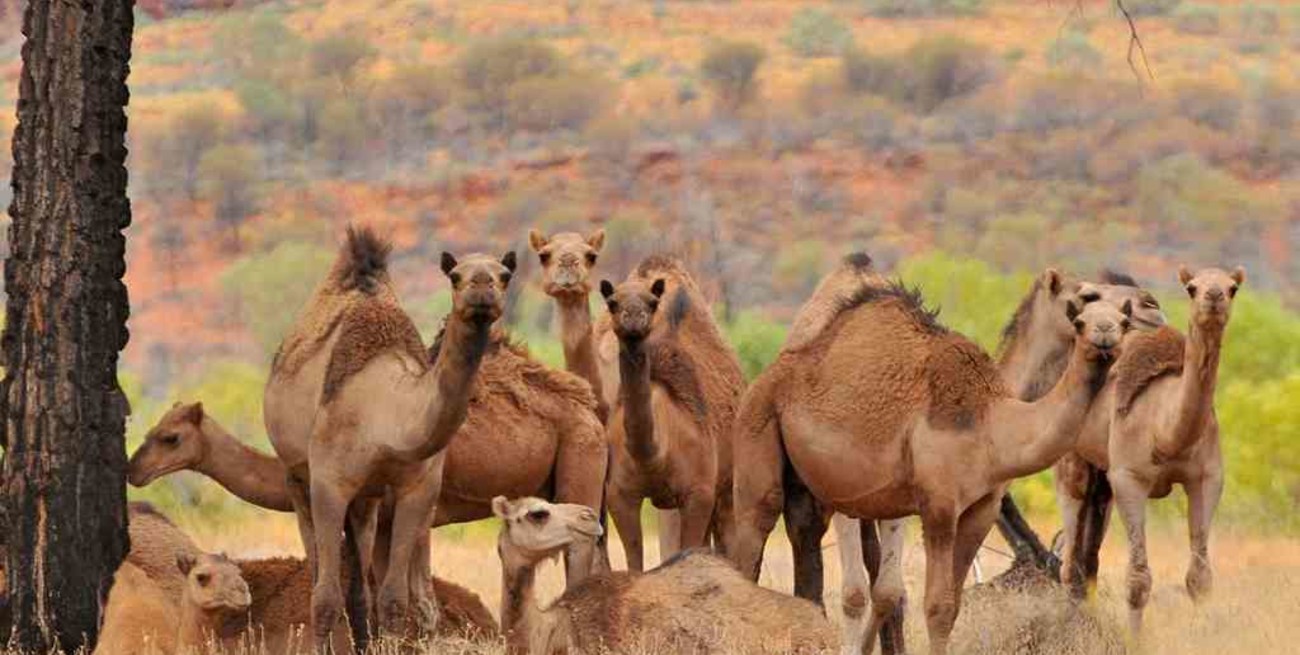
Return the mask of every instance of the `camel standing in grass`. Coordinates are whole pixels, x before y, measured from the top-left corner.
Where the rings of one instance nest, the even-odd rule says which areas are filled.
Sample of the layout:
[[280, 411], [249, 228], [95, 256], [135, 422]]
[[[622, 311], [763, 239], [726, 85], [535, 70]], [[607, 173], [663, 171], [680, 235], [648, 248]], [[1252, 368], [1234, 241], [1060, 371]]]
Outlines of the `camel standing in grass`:
[[[1101, 303], [1069, 309], [1077, 341], [1064, 377], [1047, 396], [1031, 404], [1011, 397], [990, 358], [973, 343], [939, 325], [917, 296], [897, 286], [865, 286], [824, 311], [806, 338], [788, 344], [771, 367], [750, 388], [737, 421], [735, 457], [749, 466], [737, 470], [735, 559], [744, 573], [756, 578], [763, 545], [782, 507], [782, 474], [787, 461], [819, 501], [840, 512], [860, 518], [893, 519], [919, 513], [923, 525], [927, 558], [926, 611], [932, 652], [944, 653], [959, 607], [962, 582], [995, 517], [1002, 494], [1012, 479], [1046, 468], [1072, 447], [1078, 428], [1103, 382], [1121, 338], [1129, 327], [1130, 303], [1122, 311]], [[902, 588], [874, 590], [872, 640], [879, 621], [891, 612]]]
[[725, 551], [731, 519], [731, 452], [729, 431], [744, 383], [737, 358], [722, 337], [696, 285], [678, 261], [664, 257], [652, 257], [642, 262], [619, 288], [604, 280], [600, 286], [611, 317], [609, 325], [619, 342], [619, 399], [607, 424], [612, 452], [607, 495], [609, 507], [624, 543], [630, 571], [644, 570], [640, 511], [643, 500], [650, 499], [655, 508], [680, 510], [680, 534], [660, 555], [665, 558], [680, 549], [704, 546], [711, 531], [719, 547]]
[[[327, 278], [320, 285], [277, 354], [264, 395], [265, 424], [273, 446], [288, 470], [291, 495], [315, 580], [312, 596], [313, 637], [318, 645], [326, 645], [343, 611], [344, 595], [340, 583], [342, 534], [351, 509], [350, 533], [363, 534], [373, 512], [355, 510], [386, 496], [384, 512], [392, 526], [385, 559], [388, 564], [377, 595], [378, 615], [385, 629], [401, 631], [413, 604], [421, 630], [432, 631], [437, 621], [436, 599], [429, 596], [428, 527], [434, 520], [447, 444], [463, 423], [481, 359], [490, 341], [491, 325], [503, 312], [505, 292], [516, 264], [513, 252], [498, 260], [484, 255], [470, 255], [462, 261], [445, 252], [440, 266], [453, 285], [453, 307], [437, 363], [430, 365], [418, 332], [399, 304], [388, 275], [387, 256], [392, 247], [367, 229], [349, 229], [346, 243]], [[372, 550], [352, 538], [350, 547], [364, 553]], [[361, 621], [353, 614], [354, 632]]]
[[[1148, 499], [1168, 496], [1175, 484], [1182, 485], [1187, 495], [1191, 559], [1185, 580], [1189, 595], [1198, 600], [1208, 593], [1213, 583], [1207, 548], [1210, 526], [1223, 489], [1223, 462], [1213, 404], [1222, 340], [1230, 318], [1233, 299], [1246, 278], [1241, 268], [1231, 273], [1211, 268], [1193, 275], [1183, 268], [1178, 276], [1193, 304], [1187, 337], [1168, 327], [1130, 337], [1098, 404], [1110, 411], [1091, 414], [1074, 452], [1084, 461], [1105, 471], [1129, 537], [1128, 596], [1131, 630], [1140, 632], [1143, 610], [1149, 598], [1151, 579], [1145, 547], [1145, 507]], [[1067, 560], [1075, 546], [1067, 541]], [[1067, 540], [1073, 532], [1067, 522]]]
[[501, 615], [509, 652], [542, 655], [565, 652], [636, 652], [638, 647], [650, 652], [736, 652], [753, 653], [824, 652], [834, 644], [833, 631], [815, 604], [759, 587], [744, 578], [726, 560], [698, 551], [685, 551], [650, 573], [613, 573], [596, 575], [566, 593], [546, 609], [538, 608], [533, 589], [535, 566], [565, 549], [574, 540], [594, 541], [601, 532], [596, 513], [587, 507], [549, 503], [532, 497], [510, 501], [500, 497], [494, 501], [494, 512], [504, 521], [497, 546], [506, 580]]
[[[432, 527], [491, 517], [491, 499], [497, 495], [538, 495], [599, 508], [603, 499], [607, 452], [603, 428], [594, 414], [595, 398], [581, 378], [548, 368], [532, 359], [527, 352], [497, 331], [488, 346], [474, 384], [465, 423], [448, 446], [441, 493]], [[208, 476], [239, 497], [258, 506], [279, 511], [294, 510], [282, 461], [253, 449], [228, 432], [197, 403], [176, 404], [152, 427], [131, 459], [127, 477], [134, 486], [143, 486], [162, 476], [178, 470], [193, 470]], [[593, 556], [586, 543], [574, 543], [577, 551], [567, 554], [568, 584], [577, 584], [589, 573]]]

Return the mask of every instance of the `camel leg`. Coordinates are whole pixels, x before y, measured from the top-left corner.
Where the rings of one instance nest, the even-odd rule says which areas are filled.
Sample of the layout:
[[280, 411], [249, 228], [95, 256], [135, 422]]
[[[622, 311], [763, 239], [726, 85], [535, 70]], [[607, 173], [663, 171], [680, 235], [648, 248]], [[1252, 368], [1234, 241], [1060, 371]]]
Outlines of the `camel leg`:
[[1109, 472], [1110, 483], [1115, 492], [1116, 502], [1128, 535], [1129, 557], [1127, 576], [1128, 602], [1130, 613], [1130, 630], [1135, 637], [1141, 634], [1143, 609], [1149, 600], [1152, 578], [1147, 559], [1145, 536], [1145, 511], [1149, 493], [1149, 486], [1132, 472], [1121, 469]]
[[377, 529], [380, 500], [375, 498], [356, 499], [349, 507], [347, 520], [353, 532], [357, 537], [358, 565], [366, 596], [367, 606], [371, 605], [370, 601], [374, 592], [374, 582], [372, 578], [374, 562], [374, 552]]
[[[680, 517], [680, 546], [679, 550], [706, 547], [708, 543], [709, 529], [713, 522], [714, 504], [714, 489], [701, 490], [688, 495], [683, 506], [679, 511]], [[669, 558], [665, 556], [661, 561], [665, 561]]]
[[[605, 511], [605, 482], [608, 460], [603, 432], [593, 427], [586, 439], [578, 439], [583, 433], [574, 431], [561, 441], [554, 474], [556, 502], [578, 504], [595, 509], [603, 515]], [[565, 555], [566, 577], [566, 589], [570, 589], [590, 575], [593, 570], [609, 570], [606, 535], [602, 535], [597, 545], [582, 539], [568, 548]]]
[[[882, 652], [886, 655], [905, 652], [903, 625], [903, 608], [905, 600], [905, 587], [902, 574], [903, 568], [904, 538], [903, 519], [879, 521], [878, 554], [871, 589], [871, 600], [872, 614], [870, 624], [863, 640], [862, 654], [869, 655], [878, 637], [880, 641]], [[877, 526], [865, 525], [874, 532]]]
[[682, 527], [683, 517], [680, 509], [661, 509], [657, 511], [658, 525], [658, 539], [660, 547], [660, 562], [666, 561], [682, 549], [684, 544], [682, 536]]
[[[388, 568], [380, 588], [378, 603], [380, 623], [384, 630], [402, 633], [406, 625], [407, 614], [413, 600], [417, 603], [419, 629], [429, 635], [435, 630], [438, 617], [436, 598], [411, 587], [412, 577], [429, 576], [428, 530], [433, 521], [442, 478], [441, 472], [445, 454], [440, 453], [431, 464], [430, 473], [407, 487], [396, 490]], [[417, 557], [417, 548], [423, 542], [425, 551]]]
[[828, 518], [814, 496], [794, 471], [792, 466], [786, 463], [783, 474], [785, 528], [792, 547], [795, 567], [794, 595], [822, 605], [824, 601], [824, 574], [821, 542], [828, 528]]
[[738, 569], [752, 581], [757, 581], [760, 573], [763, 553], [767, 538], [775, 526], [784, 504], [782, 476], [784, 459], [777, 422], [774, 418], [770, 418], [752, 432], [742, 425], [733, 443], [733, 462], [745, 464], [734, 468], [734, 547], [731, 556]]
[[311, 518], [313, 522], [317, 573], [311, 596], [311, 611], [314, 642], [317, 652], [329, 652], [332, 648], [331, 637], [336, 626], [343, 614], [345, 600], [341, 583], [341, 549], [344, 523], [353, 491], [345, 488], [334, 480], [320, 479], [314, 470], [311, 485]]
[[1002, 494], [994, 493], [981, 499], [966, 510], [958, 521], [954, 551], [953, 572], [955, 617], [960, 611], [964, 582], [975, 559], [984, 541], [987, 537], [1000, 511]]
[[1084, 581], [1084, 594], [1096, 586], [1100, 563], [1100, 552], [1109, 520], [1110, 509], [1113, 504], [1113, 491], [1104, 471], [1088, 465], [1088, 483], [1080, 518], [1080, 524], [1077, 528], [1078, 536], [1076, 540], [1076, 560], [1080, 565]]
[[316, 566], [315, 535], [311, 515], [311, 503], [308, 488], [308, 482], [291, 473], [286, 473], [287, 488], [294, 508], [297, 523], [304, 549], [305, 559], [314, 584], [316, 577]]
[[439, 619], [439, 608], [437, 600], [433, 593], [433, 578], [431, 557], [430, 534], [428, 529], [419, 531], [414, 547], [408, 585], [411, 591], [412, 605], [417, 609], [417, 619], [421, 627], [428, 634], [433, 634]]
[[1084, 499], [1059, 463], [1053, 470], [1057, 504], [1061, 515], [1062, 525], [1061, 538], [1062, 542], [1060, 578], [1061, 583], [1071, 590], [1072, 595], [1082, 598], [1084, 589], [1083, 572], [1077, 563], [1076, 549], [1079, 538], [1078, 530], [1084, 507]]
[[1206, 598], [1212, 589], [1213, 577], [1209, 559], [1208, 543], [1211, 524], [1223, 490], [1223, 478], [1221, 470], [1213, 470], [1207, 475], [1185, 485], [1189, 508], [1188, 523], [1191, 558], [1185, 580], [1186, 587], [1190, 596], [1197, 601]]
[[842, 573], [842, 607], [844, 618], [841, 628], [841, 652], [845, 655], [869, 654], [870, 650], [865, 648], [864, 638], [867, 629], [866, 608], [870, 588], [864, 563], [862, 528], [859, 520], [836, 513], [832, 517], [832, 524], [836, 533]]
[[946, 655], [957, 609], [954, 575], [954, 553], [956, 533], [956, 519], [949, 514], [940, 514], [923, 517], [923, 532], [926, 554], [926, 582], [925, 605], [927, 628], [930, 639], [930, 651], [932, 655]]
[[710, 530], [713, 537], [714, 550], [719, 556], [728, 557], [731, 550], [734, 538], [734, 498], [732, 492], [732, 485], [728, 484], [716, 490]]
[[634, 572], [640, 572], [644, 570], [642, 531], [640, 517], [641, 497], [621, 493], [616, 490], [612, 490], [608, 497], [610, 511], [624, 547], [628, 570]]

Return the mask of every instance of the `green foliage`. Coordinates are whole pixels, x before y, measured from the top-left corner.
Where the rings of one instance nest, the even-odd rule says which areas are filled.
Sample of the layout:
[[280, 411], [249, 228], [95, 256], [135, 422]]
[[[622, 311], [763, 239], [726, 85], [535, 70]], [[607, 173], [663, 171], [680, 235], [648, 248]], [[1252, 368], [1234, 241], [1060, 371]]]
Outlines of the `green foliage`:
[[949, 100], [969, 94], [996, 79], [999, 75], [997, 60], [986, 48], [955, 36], [935, 36], [923, 38], [906, 50], [902, 57], [908, 74], [902, 99], [918, 112], [929, 113]]
[[602, 111], [612, 94], [609, 83], [603, 78], [595, 74], [571, 72], [557, 77], [525, 79], [515, 84], [508, 93], [508, 121], [513, 128], [540, 131], [559, 129], [580, 129]]
[[841, 58], [841, 68], [846, 88], [857, 93], [867, 93], [884, 97], [895, 97], [901, 94], [903, 68], [895, 58], [873, 55], [856, 47], [843, 51]]
[[1180, 31], [1187, 34], [1204, 35], [1213, 35], [1218, 34], [1221, 28], [1221, 10], [1217, 5], [1203, 4], [1183, 4], [1177, 8], [1173, 15], [1175, 27]]
[[1102, 54], [1091, 42], [1086, 33], [1076, 30], [1071, 30], [1066, 32], [1052, 42], [1046, 50], [1045, 57], [1050, 66], [1059, 67], [1084, 71], [1093, 70], [1103, 62]]
[[804, 8], [793, 16], [784, 41], [796, 54], [805, 57], [822, 57], [831, 56], [843, 52], [853, 44], [853, 35], [850, 27], [833, 13], [824, 9], [814, 8]]
[[713, 90], [722, 109], [734, 111], [753, 98], [757, 91], [757, 82], [755, 78], [758, 69], [766, 57], [766, 53], [761, 46], [753, 43], [737, 41], [725, 41], [713, 45], [707, 51], [700, 65], [701, 76]]
[[238, 248], [238, 228], [246, 218], [256, 211], [257, 201], [256, 185], [259, 178], [258, 170], [259, 162], [256, 151], [250, 146], [222, 144], [207, 151], [200, 160], [198, 175], [203, 192], [214, 205], [214, 215], [217, 221], [231, 230], [236, 248]]
[[148, 152], [148, 174], [154, 185], [162, 191], [179, 192], [190, 198], [197, 197], [199, 189], [199, 167], [205, 153], [219, 143], [226, 136], [226, 120], [220, 109], [208, 102], [195, 100], [186, 103], [164, 121], [162, 129], [157, 132], [147, 132], [145, 148]]
[[1173, 155], [1143, 169], [1138, 178], [1136, 204], [1142, 219], [1155, 226], [1170, 239], [1195, 239], [1199, 241], [1225, 236], [1229, 230], [1240, 228], [1243, 219], [1256, 219], [1256, 208], [1250, 191], [1234, 177], [1205, 163], [1194, 155]]
[[948, 255], [938, 250], [906, 261], [898, 269], [900, 279], [907, 285], [919, 288], [928, 305], [941, 309], [940, 322], [970, 338], [991, 353], [997, 348], [1002, 328], [1014, 312], [1020, 300], [1031, 288], [1033, 277], [1027, 274], [1002, 275], [982, 260]]
[[787, 329], [783, 324], [775, 322], [755, 311], [743, 311], [723, 327], [724, 333], [728, 342], [734, 347], [740, 360], [743, 371], [747, 380], [751, 381], [774, 361], [786, 338]]
[[[1220, 362], [1220, 380], [1256, 384], [1283, 379], [1300, 371], [1300, 315], [1288, 310], [1277, 297], [1252, 287], [1250, 279], [1234, 301], [1231, 323], [1225, 336]], [[1185, 296], [1179, 295], [1161, 300], [1170, 324], [1185, 333], [1187, 329], [1189, 307]]]
[[1228, 132], [1236, 128], [1242, 109], [1242, 97], [1234, 90], [1210, 81], [1200, 80], [1187, 80], [1175, 85], [1173, 92], [1175, 106], [1179, 114], [1192, 121], [1220, 131]]
[[1241, 6], [1238, 18], [1239, 29], [1244, 37], [1274, 37], [1280, 32], [1281, 22], [1279, 11], [1276, 6], [1253, 3], [1248, 3]]
[[298, 242], [285, 242], [266, 253], [245, 256], [234, 262], [222, 276], [221, 282], [224, 293], [234, 301], [244, 323], [251, 330], [268, 361], [308, 300], [315, 286], [327, 271], [333, 258], [332, 251], [308, 243]]
[[213, 52], [231, 72], [242, 78], [267, 79], [296, 63], [303, 55], [304, 45], [296, 32], [285, 26], [279, 15], [267, 12], [249, 14], [246, 20], [232, 19], [224, 21], [216, 31], [213, 40]]
[[982, 0], [863, 0], [861, 4], [869, 15], [886, 18], [912, 18], [948, 15], [973, 15], [981, 12], [984, 4]]
[[318, 151], [324, 161], [332, 166], [335, 172], [343, 173], [348, 163], [355, 161], [366, 144], [366, 139], [368, 135], [361, 106], [355, 101], [343, 95], [338, 95], [327, 102], [321, 110], [318, 120]]
[[825, 273], [828, 265], [826, 243], [816, 240], [801, 240], [788, 245], [780, 249], [773, 270], [774, 276], [773, 285], [785, 290], [795, 297], [806, 297]]
[[352, 33], [342, 33], [323, 38], [310, 44], [308, 55], [308, 60], [311, 72], [319, 77], [336, 79], [345, 84], [351, 83], [357, 72], [376, 52], [373, 46], [365, 39]]
[[[1290, 376], [1258, 384], [1239, 382], [1221, 383], [1216, 403], [1228, 479], [1222, 512], [1228, 517], [1291, 532], [1300, 531], [1300, 449], [1296, 444], [1297, 428], [1300, 424], [1300, 377], [1292, 367]], [[1229, 340], [1235, 337], [1231, 332], [1238, 326], [1230, 326]]]
[[468, 103], [471, 108], [491, 114], [498, 126], [505, 123], [509, 92], [517, 84], [529, 79], [555, 77], [563, 67], [562, 55], [551, 45], [531, 39], [518, 37], [507, 37], [478, 42], [466, 49], [457, 62], [457, 68], [462, 86], [469, 93]]
[[1135, 17], [1144, 16], [1160, 16], [1170, 14], [1181, 4], [1182, 0], [1125, 0], [1124, 5], [1131, 15]]

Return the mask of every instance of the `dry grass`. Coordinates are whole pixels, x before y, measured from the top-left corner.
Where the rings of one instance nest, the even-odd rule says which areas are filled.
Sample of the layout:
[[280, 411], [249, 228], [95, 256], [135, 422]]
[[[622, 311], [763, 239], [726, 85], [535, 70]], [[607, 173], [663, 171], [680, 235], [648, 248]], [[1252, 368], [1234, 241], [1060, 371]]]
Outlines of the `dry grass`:
[[[1216, 572], [1216, 589], [1210, 601], [1198, 607], [1183, 592], [1182, 581], [1187, 560], [1185, 531], [1179, 525], [1154, 525], [1149, 542], [1155, 584], [1148, 612], [1148, 631], [1141, 651], [1148, 654], [1249, 653], [1256, 655], [1294, 653], [1300, 637], [1300, 540], [1220, 530], [1211, 545]], [[1081, 613], [1061, 597], [990, 594], [968, 596], [954, 636], [954, 652], [963, 653], [1101, 653], [1124, 651], [1124, 536], [1119, 530], [1112, 533], [1103, 555], [1101, 584], [1097, 596]], [[500, 569], [494, 546], [494, 527], [487, 524], [434, 534], [434, 561], [437, 574], [474, 590], [495, 613], [500, 601]], [[210, 529], [198, 524], [185, 525], [204, 547], [243, 557], [300, 552], [296, 530], [289, 515], [262, 515], [258, 520]], [[925, 566], [916, 534], [912, 534], [905, 565], [910, 607], [908, 626], [911, 652], [924, 652], [927, 642], [920, 608]], [[789, 547], [779, 530], [770, 541], [761, 584], [784, 591], [792, 588], [792, 569]], [[499, 643], [438, 640], [418, 649], [424, 652], [478, 654], [503, 652]], [[825, 551], [828, 576], [826, 599], [833, 620], [839, 621], [839, 566], [830, 536]], [[562, 574], [557, 565], [547, 564], [537, 585], [544, 598], [554, 597], [562, 588]], [[980, 556], [986, 577], [1005, 567], [1005, 557], [988, 549]], [[611, 554], [617, 568], [623, 567], [622, 547], [614, 540]], [[658, 562], [657, 544], [650, 538], [648, 562]], [[390, 645], [379, 650], [382, 655], [395, 652]], [[1001, 548], [993, 539], [989, 546]]]

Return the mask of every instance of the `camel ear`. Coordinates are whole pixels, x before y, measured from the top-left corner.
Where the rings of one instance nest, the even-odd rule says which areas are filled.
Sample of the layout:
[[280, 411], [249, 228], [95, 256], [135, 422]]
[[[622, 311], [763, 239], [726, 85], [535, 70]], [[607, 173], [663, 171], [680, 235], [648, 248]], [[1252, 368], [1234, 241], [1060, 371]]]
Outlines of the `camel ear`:
[[1059, 294], [1063, 285], [1061, 275], [1056, 269], [1050, 268], [1044, 271], [1041, 278], [1043, 284], [1053, 296]]
[[530, 229], [528, 236], [530, 248], [535, 252], [538, 252], [547, 245], [548, 241], [546, 237], [536, 229]]
[[449, 276], [458, 264], [457, 260], [453, 254], [444, 251], [441, 255], [441, 261], [440, 263], [441, 269], [445, 274]]
[[599, 252], [602, 250], [605, 240], [605, 231], [603, 228], [599, 228], [586, 238], [587, 243], [595, 252]]
[[178, 553], [176, 557], [176, 563], [178, 570], [187, 577], [196, 562], [194, 557], [190, 554], [186, 553]]
[[1133, 313], [1132, 299], [1127, 299], [1121, 309], [1122, 313], [1127, 317], [1132, 317]]
[[204, 418], [204, 410], [201, 402], [196, 402], [186, 408], [185, 415], [185, 419], [197, 426], [201, 426]]
[[653, 295], [657, 298], [661, 298], [665, 290], [665, 280], [662, 278], [658, 278], [652, 284], [650, 290]]
[[495, 516], [504, 520], [508, 518], [510, 507], [509, 501], [503, 496], [495, 496], [492, 501], [492, 511]]
[[1178, 273], [1178, 277], [1181, 285], [1185, 286], [1193, 280], [1193, 276], [1188, 269], [1184, 265], [1180, 265]]
[[1230, 275], [1233, 280], [1239, 285], [1243, 285], [1246, 279], [1246, 274], [1244, 268], [1238, 265]]
[[507, 268], [511, 273], [515, 272], [517, 265], [516, 253], [513, 251], [509, 251], [501, 258], [501, 264]]
[[615, 294], [615, 286], [608, 280], [602, 280], [600, 284], [600, 290], [603, 297], [608, 300]]

